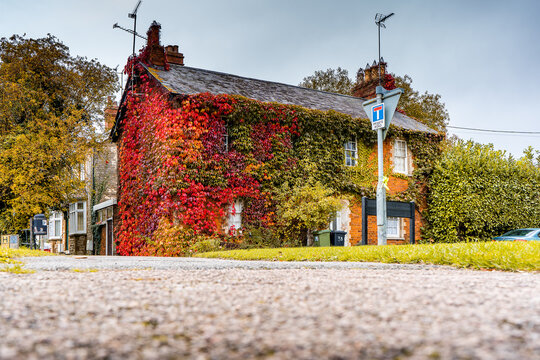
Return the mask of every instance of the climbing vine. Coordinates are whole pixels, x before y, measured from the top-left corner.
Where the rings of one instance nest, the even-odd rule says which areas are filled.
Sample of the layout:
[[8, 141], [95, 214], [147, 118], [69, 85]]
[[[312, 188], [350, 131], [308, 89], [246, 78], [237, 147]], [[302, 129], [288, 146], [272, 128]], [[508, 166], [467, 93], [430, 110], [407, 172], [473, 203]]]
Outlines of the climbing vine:
[[[119, 175], [120, 191], [119, 210], [121, 221], [117, 229], [118, 253], [124, 255], [185, 255], [193, 244], [210, 237], [221, 237], [227, 241], [242, 241], [243, 235], [235, 229], [226, 227], [226, 219], [231, 205], [238, 199], [243, 203], [242, 224], [245, 228], [260, 229], [275, 229], [283, 226], [276, 212], [278, 198], [283, 198], [282, 189], [298, 187], [316, 183], [336, 194], [348, 194], [354, 196], [373, 196], [376, 183], [373, 148], [376, 142], [376, 135], [367, 119], [355, 119], [350, 116], [332, 111], [325, 112], [275, 103], [265, 103], [237, 96], [202, 94], [183, 96], [169, 94], [138, 65], [134, 65], [139, 75], [138, 87], [127, 95], [119, 151]], [[415, 176], [409, 180], [409, 190], [397, 196], [413, 200], [425, 190], [426, 178], [432, 162], [437, 156], [440, 137], [390, 127], [389, 137], [404, 137], [416, 155]], [[356, 167], [345, 167], [343, 144], [352, 139], [357, 139], [359, 159]], [[225, 233], [237, 235], [226, 238]]]

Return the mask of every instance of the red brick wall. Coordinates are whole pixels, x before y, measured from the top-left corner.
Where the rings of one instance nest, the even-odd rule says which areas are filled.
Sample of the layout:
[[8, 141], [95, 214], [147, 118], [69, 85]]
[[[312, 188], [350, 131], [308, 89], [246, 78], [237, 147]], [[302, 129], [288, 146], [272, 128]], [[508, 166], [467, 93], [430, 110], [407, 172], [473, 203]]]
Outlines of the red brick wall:
[[[361, 198], [356, 201], [351, 203], [350, 208], [351, 212], [350, 219], [350, 240], [351, 246], [362, 242], [362, 217]], [[389, 177], [387, 195], [394, 195], [406, 191], [409, 185], [408, 180], [401, 175]], [[387, 139], [384, 143], [384, 171], [385, 175], [390, 174], [392, 165], [393, 139]], [[402, 239], [388, 239], [387, 244], [407, 244], [410, 240], [410, 220], [406, 218], [402, 219], [403, 227], [403, 234]], [[377, 229], [376, 216], [368, 216], [368, 245], [377, 245]], [[423, 224], [423, 220], [419, 211], [419, 204], [416, 204], [415, 219], [415, 241], [418, 242], [421, 238], [420, 230]], [[409, 162], [409, 173], [412, 173], [412, 157]], [[376, 156], [377, 149], [375, 149], [373, 156]]]

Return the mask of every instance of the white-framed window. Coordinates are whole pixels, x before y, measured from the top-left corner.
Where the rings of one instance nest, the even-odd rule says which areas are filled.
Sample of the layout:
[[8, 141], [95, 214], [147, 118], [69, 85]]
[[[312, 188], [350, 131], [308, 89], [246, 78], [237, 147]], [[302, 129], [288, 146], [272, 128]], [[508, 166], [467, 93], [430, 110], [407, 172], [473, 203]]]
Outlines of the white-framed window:
[[403, 238], [402, 233], [401, 218], [395, 217], [388, 217], [387, 220], [387, 237], [390, 238]]
[[86, 233], [86, 202], [79, 202], [70, 204], [69, 209], [69, 234], [75, 234]]
[[393, 158], [394, 168], [394, 172], [405, 174], [409, 173], [408, 172], [407, 146], [406, 141], [402, 140], [395, 140], [394, 147]]
[[51, 239], [61, 239], [62, 237], [62, 221], [63, 217], [61, 212], [53, 211], [55, 212], [52, 212], [49, 218], [49, 234], [48, 238]]
[[229, 208], [228, 224], [230, 229], [238, 230], [241, 229], [242, 225], [242, 218], [243, 204], [240, 200], [236, 200]]
[[357, 144], [356, 139], [353, 139], [345, 143], [344, 147], [345, 155], [345, 165], [348, 166], [356, 166], [357, 162]]
[[223, 136], [223, 150], [224, 152], [228, 152], [229, 150], [229, 140], [228, 127], [225, 127], [225, 130]]
[[341, 230], [342, 221], [341, 220], [341, 211], [337, 211], [335, 214], [334, 218], [331, 221], [329, 225], [329, 230], [333, 231], [340, 230]]
[[82, 162], [79, 166], [79, 178], [81, 181], [85, 181], [86, 177], [86, 173], [85, 164], [83, 163]]

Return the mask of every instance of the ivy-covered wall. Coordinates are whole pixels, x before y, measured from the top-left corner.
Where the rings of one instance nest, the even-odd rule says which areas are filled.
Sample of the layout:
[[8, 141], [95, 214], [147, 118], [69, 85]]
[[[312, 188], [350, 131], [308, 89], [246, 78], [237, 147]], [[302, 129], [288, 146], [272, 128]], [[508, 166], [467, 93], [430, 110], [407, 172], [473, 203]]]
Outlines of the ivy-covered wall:
[[[122, 124], [123, 131], [119, 148], [119, 178], [120, 188], [119, 209], [121, 220], [117, 230], [118, 252], [123, 255], [182, 255], [192, 244], [205, 238], [219, 236], [230, 204], [236, 199], [242, 199], [244, 204], [242, 215], [243, 227], [255, 229], [275, 229], [280, 226], [276, 213], [277, 199], [282, 198], [284, 186], [290, 188], [316, 182], [338, 194], [345, 194], [351, 197], [374, 196], [376, 181], [375, 134], [367, 119], [356, 119], [340, 113], [310, 110], [296, 106], [260, 102], [236, 96], [201, 94], [190, 96], [172, 96], [155, 83], [143, 71], [137, 96], [129, 95], [125, 103], [126, 111]], [[407, 190], [388, 197], [403, 200], [414, 200], [423, 205], [432, 162], [439, 154], [440, 135], [413, 132], [390, 127], [389, 138], [399, 137], [406, 140], [415, 157], [414, 174], [411, 178], [396, 174], [408, 182]], [[344, 143], [353, 138], [357, 138], [359, 159], [357, 167], [347, 167], [344, 163]], [[229, 241], [242, 241], [242, 237], [234, 237]]]

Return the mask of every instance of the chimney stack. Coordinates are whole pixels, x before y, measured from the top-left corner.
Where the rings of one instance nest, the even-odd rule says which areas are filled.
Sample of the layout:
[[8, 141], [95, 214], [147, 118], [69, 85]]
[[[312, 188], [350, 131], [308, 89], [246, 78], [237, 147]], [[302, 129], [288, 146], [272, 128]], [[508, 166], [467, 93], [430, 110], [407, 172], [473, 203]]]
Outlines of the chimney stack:
[[178, 52], [178, 45], [168, 45], [166, 48], [166, 54], [168, 63], [172, 64], [183, 65], [184, 65], [184, 61], [183, 63], [184, 58], [183, 54]]
[[[372, 65], [367, 64], [365, 69], [360, 69], [357, 74], [357, 83], [354, 87], [352, 91], [353, 95], [354, 96], [366, 99], [374, 98], [376, 95], [376, 88], [379, 84], [379, 68], [378, 64], [375, 60]], [[380, 67], [382, 83], [384, 87], [384, 79], [386, 72], [386, 64], [381, 57], [381, 67]]]
[[168, 70], [167, 64], [171, 64], [184, 65], [184, 58], [183, 54], [178, 52], [178, 45], [170, 45], [165, 48], [160, 44], [160, 35], [161, 25], [155, 21], [151, 25], [147, 33], [147, 38], [148, 60], [153, 65], [163, 67]]
[[108, 99], [104, 112], [105, 124], [105, 131], [109, 132], [112, 128], [114, 125], [115, 120], [118, 109], [118, 105], [113, 96], [109, 96]]

